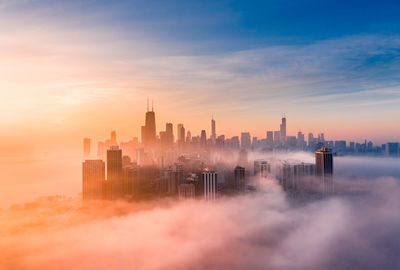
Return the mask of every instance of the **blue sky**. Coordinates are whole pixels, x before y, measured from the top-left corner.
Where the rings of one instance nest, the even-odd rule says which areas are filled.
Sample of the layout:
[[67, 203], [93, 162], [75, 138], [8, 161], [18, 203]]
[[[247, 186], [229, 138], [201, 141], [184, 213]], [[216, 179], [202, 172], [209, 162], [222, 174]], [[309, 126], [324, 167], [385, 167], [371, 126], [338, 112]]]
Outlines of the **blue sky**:
[[[56, 119], [45, 118], [54, 125], [70, 123], [90, 105], [108, 100], [111, 106], [117, 106], [123, 96], [133, 104], [120, 112], [121, 116], [131, 109], [140, 121], [143, 101], [146, 96], [155, 97], [159, 110], [169, 111], [159, 117], [159, 127], [168, 121], [189, 123], [193, 121], [208, 126], [210, 114], [216, 115], [220, 127], [235, 133], [239, 132], [238, 126], [244, 126], [255, 135], [262, 136], [267, 129], [278, 129], [280, 116], [284, 111], [290, 120], [289, 132], [295, 134], [300, 129], [304, 132], [325, 132], [332, 138], [388, 140], [398, 140], [400, 129], [395, 122], [400, 116], [400, 7], [397, 1], [184, 1], [74, 1], [9, 0], [0, 3], [3, 38], [3, 58], [14, 64], [16, 58], [23, 63], [29, 60], [37, 73], [35, 85], [27, 79], [25, 85], [19, 85], [24, 74], [33, 71], [19, 67], [1, 75], [16, 79], [3, 81], [3, 88], [17, 84], [21, 90], [14, 91], [14, 106], [3, 104], [4, 113], [20, 114], [26, 123], [26, 111], [37, 111], [38, 115], [28, 121], [34, 125], [44, 103], [54, 107]], [[42, 83], [47, 85], [34, 93], [25, 89], [37, 87]], [[196, 134], [202, 126], [187, 126]], [[139, 128], [125, 132], [138, 134]], [[20, 96], [26, 96], [26, 100], [21, 104]], [[51, 87], [46, 76], [51, 75]], [[2, 119], [4, 123], [10, 124], [9, 119]], [[110, 118], [108, 124], [114, 123], [115, 119]]]

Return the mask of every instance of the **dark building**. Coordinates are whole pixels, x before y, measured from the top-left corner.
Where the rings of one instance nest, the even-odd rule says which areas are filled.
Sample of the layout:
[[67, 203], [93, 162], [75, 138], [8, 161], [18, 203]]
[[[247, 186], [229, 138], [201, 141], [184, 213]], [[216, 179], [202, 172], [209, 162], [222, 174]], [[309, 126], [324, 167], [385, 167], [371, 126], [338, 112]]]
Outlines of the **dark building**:
[[147, 107], [147, 111], [145, 117], [145, 124], [142, 128], [142, 141], [146, 147], [154, 147], [156, 143], [156, 139], [157, 137], [156, 133], [155, 114], [153, 109], [153, 105], [151, 111], [149, 109], [149, 104]]
[[235, 191], [244, 192], [245, 190], [245, 169], [244, 167], [237, 166], [234, 170], [234, 184], [233, 188]]
[[333, 155], [331, 151], [327, 148], [324, 147], [319, 150], [315, 152], [316, 170], [316, 175], [322, 179], [323, 183], [323, 192], [324, 194], [333, 192], [333, 181], [332, 177], [333, 173]]

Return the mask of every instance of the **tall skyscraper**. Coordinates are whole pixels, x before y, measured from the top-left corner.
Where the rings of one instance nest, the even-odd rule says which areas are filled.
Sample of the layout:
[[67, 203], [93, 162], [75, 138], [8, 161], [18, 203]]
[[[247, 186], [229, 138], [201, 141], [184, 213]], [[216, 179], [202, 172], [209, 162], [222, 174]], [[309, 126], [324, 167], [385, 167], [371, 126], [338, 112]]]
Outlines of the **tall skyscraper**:
[[83, 150], [84, 158], [86, 158], [90, 157], [90, 138], [84, 138], [83, 141]]
[[324, 147], [319, 150], [315, 152], [316, 172], [317, 176], [322, 178], [323, 183], [323, 193], [325, 194], [334, 192], [333, 191], [333, 177], [332, 179], [333, 171], [333, 155], [331, 151], [327, 148]]
[[281, 142], [284, 143], [285, 143], [286, 139], [286, 117], [287, 116], [283, 115], [282, 120], [282, 122], [280, 126], [280, 130]]
[[105, 179], [105, 163], [101, 160], [87, 160], [82, 163], [82, 192], [83, 200], [98, 200], [102, 199], [102, 186]]
[[151, 147], [155, 146], [157, 137], [156, 132], [155, 115], [153, 106], [153, 104], [150, 112], [149, 108], [149, 104], [147, 104], [147, 111], [145, 117], [145, 124], [142, 128], [142, 141], [146, 147]]
[[122, 183], [122, 150], [117, 146], [112, 146], [107, 152], [107, 198], [111, 199], [115, 199], [121, 195]]
[[215, 145], [216, 141], [216, 123], [214, 119], [212, 117], [211, 122], [211, 141], [212, 145]]
[[177, 127], [178, 145], [183, 145], [186, 139], [185, 137], [186, 135], [185, 129], [183, 124], [178, 124]]
[[274, 141], [274, 145], [279, 145], [281, 141], [281, 138], [280, 131], [274, 131], [274, 139], [273, 137]]

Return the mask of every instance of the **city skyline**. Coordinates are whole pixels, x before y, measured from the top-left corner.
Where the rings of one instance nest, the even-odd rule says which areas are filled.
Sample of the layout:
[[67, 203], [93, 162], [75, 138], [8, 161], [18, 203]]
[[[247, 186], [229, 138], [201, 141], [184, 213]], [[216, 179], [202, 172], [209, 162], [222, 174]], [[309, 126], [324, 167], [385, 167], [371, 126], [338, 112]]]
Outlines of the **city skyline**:
[[[320, 3], [257, 2], [236, 4], [222, 1], [219, 5], [208, 1], [203, 3], [175, 1], [170, 7], [160, 3], [151, 8], [142, 3], [131, 3], [127, 1], [114, 1], [108, 4], [76, 1], [51, 3], [59, 16], [54, 16], [47, 0], [21, 1], [5, 1], [0, 6], [0, 16], [2, 20], [1, 80], [2, 96], [0, 124], [3, 130], [3, 139], [0, 143], [0, 148], [11, 154], [57, 147], [56, 138], [64, 141], [68, 148], [77, 147], [82, 133], [103, 137], [108, 133], [103, 127], [117, 130], [121, 137], [140, 135], [140, 127], [131, 128], [128, 122], [136, 124], [141, 122], [144, 97], [150, 96], [156, 100], [156, 109], [165, 113], [157, 119], [157, 126], [170, 122], [183, 122], [192, 132], [197, 133], [207, 124], [211, 115], [220, 120], [220, 127], [226, 135], [238, 134], [237, 125], [246, 125], [249, 132], [259, 136], [265, 132], [258, 127], [276, 126], [278, 117], [284, 112], [292, 119], [287, 133], [292, 134], [302, 128], [304, 133], [314, 130], [318, 133], [324, 132], [334, 139], [342, 138], [360, 141], [366, 138], [376, 142], [397, 141], [400, 128], [395, 122], [400, 116], [399, 109], [398, 57], [399, 38], [396, 29], [400, 24], [398, 17], [398, 5], [386, 10], [384, 5], [370, 3], [363, 5], [363, 12], [359, 12], [359, 5], [340, 2], [327, 9]], [[331, 8], [341, 15], [342, 24], [337, 25]], [[177, 14], [173, 4], [185, 7], [182, 14]], [[256, 12], [260, 6], [270, 16], [263, 16]], [[344, 12], [340, 5], [347, 6], [349, 13]], [[326, 21], [315, 14], [325, 14]], [[301, 15], [302, 22], [292, 19]], [[322, 32], [322, 25], [331, 30]], [[84, 10], [90, 10], [90, 15], [84, 14]], [[310, 23], [313, 17], [319, 23]], [[288, 21], [281, 21], [285, 15]]]

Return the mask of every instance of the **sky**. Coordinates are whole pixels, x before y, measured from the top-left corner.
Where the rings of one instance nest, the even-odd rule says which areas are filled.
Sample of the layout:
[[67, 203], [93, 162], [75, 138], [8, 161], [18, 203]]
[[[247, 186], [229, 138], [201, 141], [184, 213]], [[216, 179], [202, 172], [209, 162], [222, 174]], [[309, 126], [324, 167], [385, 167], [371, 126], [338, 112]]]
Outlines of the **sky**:
[[158, 131], [165, 130], [165, 122], [184, 123], [187, 130], [197, 135], [202, 128], [210, 131], [211, 115], [217, 120], [217, 133], [232, 136], [246, 130], [263, 139], [266, 130], [278, 130], [281, 116], [284, 112], [288, 119], [288, 134], [324, 132], [327, 139], [372, 140], [377, 143], [399, 140], [400, 127], [396, 121], [400, 116], [400, 54], [399, 17], [400, 5], [394, 1], [150, 1], [80, 1], [6, 0], [0, 3], [0, 122], [1, 132], [0, 149], [3, 153], [12, 154], [61, 151], [67, 149], [80, 149], [83, 137], [91, 137], [93, 141], [105, 139], [111, 130], [116, 130], [120, 141], [140, 136], [140, 127], [143, 123], [147, 97], [154, 100]]

